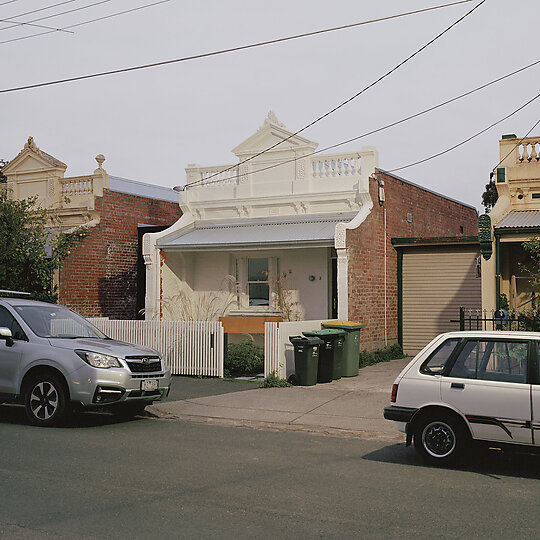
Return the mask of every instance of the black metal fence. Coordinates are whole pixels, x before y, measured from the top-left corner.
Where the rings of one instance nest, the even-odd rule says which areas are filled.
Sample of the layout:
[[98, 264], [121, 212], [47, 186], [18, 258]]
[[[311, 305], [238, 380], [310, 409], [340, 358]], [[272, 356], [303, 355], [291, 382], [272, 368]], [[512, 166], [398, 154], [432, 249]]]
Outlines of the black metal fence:
[[514, 331], [540, 331], [540, 310], [490, 310], [492, 311], [478, 309], [474, 310], [460, 307], [459, 320], [453, 320], [450, 322], [459, 323], [460, 331], [471, 330], [491, 330]]

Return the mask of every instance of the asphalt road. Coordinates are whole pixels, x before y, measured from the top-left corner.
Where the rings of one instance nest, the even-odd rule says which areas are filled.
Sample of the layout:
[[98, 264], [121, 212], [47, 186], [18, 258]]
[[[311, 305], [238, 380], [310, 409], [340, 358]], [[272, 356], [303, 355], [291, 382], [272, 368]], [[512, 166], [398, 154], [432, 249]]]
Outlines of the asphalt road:
[[461, 469], [438, 469], [423, 466], [412, 449], [399, 444], [289, 432], [264, 431], [149, 418], [119, 422], [109, 415], [81, 414], [71, 428], [38, 429], [26, 423], [23, 409], [0, 405], [1, 458], [0, 463], [0, 537], [4, 539], [101, 538], [425, 538], [538, 538], [540, 487], [540, 458], [485, 454]]

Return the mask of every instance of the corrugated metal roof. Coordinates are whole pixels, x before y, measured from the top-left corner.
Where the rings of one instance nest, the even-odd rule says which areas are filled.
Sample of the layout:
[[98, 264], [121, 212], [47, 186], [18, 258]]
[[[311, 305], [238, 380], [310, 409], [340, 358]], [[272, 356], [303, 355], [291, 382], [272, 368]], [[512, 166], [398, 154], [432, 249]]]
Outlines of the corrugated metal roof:
[[160, 242], [159, 247], [187, 249], [243, 247], [251, 246], [302, 245], [333, 246], [334, 241], [335, 227], [337, 223], [350, 220], [350, 216], [346, 218], [327, 220], [247, 223], [245, 224], [239, 223], [215, 226], [203, 226], [193, 229], [178, 237]]
[[110, 190], [116, 192], [145, 197], [166, 201], [179, 203], [179, 195], [170, 188], [162, 186], [154, 185], [114, 176], [110, 176]]
[[525, 228], [540, 227], [540, 211], [512, 211], [503, 218], [495, 227], [496, 229], [507, 228]]

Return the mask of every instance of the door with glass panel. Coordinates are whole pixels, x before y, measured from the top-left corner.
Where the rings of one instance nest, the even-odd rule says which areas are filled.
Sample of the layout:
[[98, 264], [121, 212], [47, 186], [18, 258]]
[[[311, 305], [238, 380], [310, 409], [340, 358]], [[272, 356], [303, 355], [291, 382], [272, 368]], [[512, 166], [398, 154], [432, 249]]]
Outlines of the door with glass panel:
[[441, 400], [451, 405], [464, 414], [469, 422], [474, 438], [486, 440], [513, 443], [532, 444], [532, 433], [531, 386], [528, 373], [529, 341], [525, 340], [491, 339], [467, 339], [463, 345], [448, 374], [441, 378]]

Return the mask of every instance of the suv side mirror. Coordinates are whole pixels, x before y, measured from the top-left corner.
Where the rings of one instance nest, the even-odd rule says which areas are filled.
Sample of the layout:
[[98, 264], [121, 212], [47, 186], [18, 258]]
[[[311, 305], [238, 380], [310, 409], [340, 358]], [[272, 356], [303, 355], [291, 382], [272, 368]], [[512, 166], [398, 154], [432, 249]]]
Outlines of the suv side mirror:
[[0, 340], [5, 340], [6, 342], [6, 346], [11, 347], [14, 343], [11, 330], [5, 327], [0, 327]]

